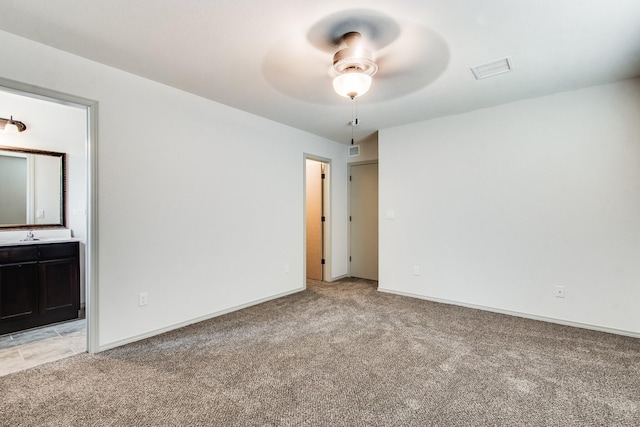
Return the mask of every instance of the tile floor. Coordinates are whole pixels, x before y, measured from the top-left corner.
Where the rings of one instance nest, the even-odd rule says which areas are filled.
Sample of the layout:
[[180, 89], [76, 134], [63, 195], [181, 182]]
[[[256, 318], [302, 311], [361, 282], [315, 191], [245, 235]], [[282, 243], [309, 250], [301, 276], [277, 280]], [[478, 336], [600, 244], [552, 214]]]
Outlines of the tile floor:
[[81, 353], [86, 351], [86, 319], [80, 319], [72, 321], [8, 335], [0, 336], [0, 377], [5, 375], [66, 357]]

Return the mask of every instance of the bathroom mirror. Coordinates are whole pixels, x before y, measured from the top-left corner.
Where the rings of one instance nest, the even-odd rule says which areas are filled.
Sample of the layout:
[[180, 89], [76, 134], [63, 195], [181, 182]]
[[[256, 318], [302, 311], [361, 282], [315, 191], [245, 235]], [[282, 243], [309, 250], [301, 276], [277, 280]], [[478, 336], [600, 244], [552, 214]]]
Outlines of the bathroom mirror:
[[38, 228], [65, 227], [65, 153], [54, 152], [14, 147], [0, 146], [0, 229]]

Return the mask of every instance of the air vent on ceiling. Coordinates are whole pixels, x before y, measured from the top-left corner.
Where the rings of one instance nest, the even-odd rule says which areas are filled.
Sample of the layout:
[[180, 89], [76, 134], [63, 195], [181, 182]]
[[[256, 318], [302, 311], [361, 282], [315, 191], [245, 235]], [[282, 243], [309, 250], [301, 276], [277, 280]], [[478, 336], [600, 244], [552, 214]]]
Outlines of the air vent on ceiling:
[[356, 157], [360, 155], [360, 146], [358, 145], [352, 145], [348, 147], [348, 157]]
[[490, 62], [478, 65], [471, 67], [471, 71], [472, 71], [476, 79], [481, 79], [512, 71], [513, 69], [513, 63], [511, 57], [507, 56]]

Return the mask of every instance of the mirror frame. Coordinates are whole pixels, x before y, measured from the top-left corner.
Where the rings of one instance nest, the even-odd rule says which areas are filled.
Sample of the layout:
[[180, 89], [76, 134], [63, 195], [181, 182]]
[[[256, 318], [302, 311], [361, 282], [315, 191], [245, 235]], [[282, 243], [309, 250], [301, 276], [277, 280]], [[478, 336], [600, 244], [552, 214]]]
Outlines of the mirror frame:
[[55, 157], [59, 157], [61, 161], [61, 173], [60, 180], [61, 190], [60, 213], [60, 223], [54, 224], [8, 224], [6, 225], [0, 224], [0, 231], [31, 229], [43, 229], [66, 228], [67, 220], [66, 215], [67, 211], [66, 207], [67, 199], [67, 184], [66, 161], [66, 153], [18, 147], [6, 146], [0, 145], [0, 151], [6, 151], [39, 155], [45, 155]]

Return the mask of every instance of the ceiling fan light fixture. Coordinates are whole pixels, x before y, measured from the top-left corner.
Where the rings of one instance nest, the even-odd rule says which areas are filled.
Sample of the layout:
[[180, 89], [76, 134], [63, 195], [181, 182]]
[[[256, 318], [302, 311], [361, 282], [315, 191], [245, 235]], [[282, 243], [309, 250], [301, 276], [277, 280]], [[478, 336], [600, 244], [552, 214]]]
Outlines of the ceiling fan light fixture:
[[329, 71], [329, 75], [333, 78], [333, 85], [334, 89], [339, 95], [353, 99], [364, 94], [369, 90], [372, 81], [372, 77], [379, 70], [375, 62], [370, 51], [363, 46], [361, 34], [357, 32], [350, 32], [343, 35], [342, 39], [342, 43], [344, 47], [336, 52], [333, 58], [333, 64]]
[[333, 79], [333, 85], [334, 89], [339, 95], [353, 99], [366, 93], [370, 88], [372, 80], [368, 74], [357, 72], [348, 72], [340, 74]]

